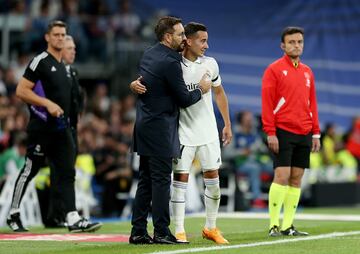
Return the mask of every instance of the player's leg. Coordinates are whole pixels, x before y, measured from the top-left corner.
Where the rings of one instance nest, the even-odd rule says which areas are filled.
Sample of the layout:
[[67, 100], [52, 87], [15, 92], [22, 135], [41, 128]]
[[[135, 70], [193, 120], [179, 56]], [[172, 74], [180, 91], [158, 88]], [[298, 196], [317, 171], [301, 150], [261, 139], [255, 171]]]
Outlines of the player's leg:
[[173, 161], [173, 184], [171, 200], [172, 212], [172, 220], [175, 226], [175, 236], [179, 242], [188, 243], [186, 235], [184, 226], [185, 210], [185, 203], [187, 186], [188, 182], [189, 172], [190, 169], [195, 156], [196, 147], [182, 146], [181, 151], [181, 157]]
[[16, 180], [13, 194], [10, 208], [9, 215], [7, 219], [7, 223], [13, 231], [18, 232], [29, 231], [25, 228], [24, 228], [20, 219], [20, 207], [21, 201], [25, 193], [28, 184], [32, 179], [36, 175], [40, 168], [44, 164], [46, 147], [46, 139], [44, 138], [45, 134], [28, 133], [28, 140], [27, 151], [25, 160], [25, 164], [21, 170]]
[[291, 137], [290, 133], [277, 129], [277, 135], [279, 142], [279, 153], [274, 155], [274, 178], [269, 190], [269, 199], [268, 206], [270, 219], [269, 232], [269, 236], [280, 236], [280, 214], [288, 187], [291, 169], [290, 167], [291, 163], [291, 159], [293, 151], [293, 147], [290, 142], [291, 142]]
[[[57, 228], [66, 226], [66, 215], [64, 207], [62, 200], [59, 184], [59, 180], [58, 171], [54, 169], [54, 166], [50, 163], [51, 174], [50, 175], [50, 187], [49, 198], [48, 211], [46, 216], [45, 227], [52, 228], [52, 227]], [[77, 132], [75, 128], [71, 128], [71, 132], [76, 148], [76, 155], [77, 153], [78, 141], [77, 136]]]
[[301, 181], [304, 174], [304, 170], [309, 167], [310, 154], [311, 148], [311, 134], [306, 136], [298, 136], [298, 143], [294, 150], [294, 153], [292, 159], [292, 165], [290, 177], [289, 182], [289, 187], [285, 197], [284, 204], [284, 214], [282, 228], [282, 233], [285, 235], [292, 235], [296, 236], [309, 235], [305, 232], [301, 232], [296, 230], [293, 226], [293, 222], [294, 218], [300, 198], [301, 192]]
[[50, 163], [54, 166], [54, 170], [57, 171], [59, 192], [61, 196], [64, 206], [64, 211], [66, 214], [66, 219], [68, 226], [69, 232], [91, 232], [99, 229], [103, 225], [100, 223], [93, 223], [86, 219], [81, 217], [80, 216], [76, 208], [75, 197], [75, 166], [75, 144], [69, 128], [62, 132], [54, 133], [51, 139], [51, 145], [49, 145], [49, 149], [48, 156]]
[[206, 213], [206, 219], [205, 226], [202, 232], [203, 237], [213, 241], [219, 244], [225, 244], [229, 243], [221, 234], [221, 233], [217, 227], [216, 224], [220, 202], [221, 195], [218, 169], [220, 168], [221, 164], [221, 156], [220, 145], [218, 141], [211, 143], [206, 145], [200, 146], [198, 150], [197, 155], [200, 161], [203, 171], [204, 184], [205, 184], [204, 200]]
[[50, 163], [50, 167], [51, 171], [50, 176], [50, 189], [48, 201], [48, 207], [47, 214], [45, 219], [44, 224], [46, 228], [54, 228], [65, 227], [66, 215], [64, 209], [64, 204], [63, 204], [60, 190], [59, 185], [59, 175], [58, 177], [59, 172], [55, 170], [53, 165]]
[[270, 219], [269, 236], [280, 236], [280, 217], [281, 209], [283, 205], [285, 197], [288, 187], [288, 179], [290, 176], [290, 167], [276, 167], [275, 170], [274, 179], [270, 187], [269, 192], [269, 197], [268, 206]]
[[209, 170], [209, 169], [203, 173], [205, 188], [204, 196], [204, 200], [206, 212], [206, 218], [205, 227], [208, 228], [216, 228], [216, 220], [217, 218], [220, 201], [221, 196], [218, 171], [219, 170], [215, 169]]
[[[294, 218], [300, 198], [301, 192], [301, 179], [304, 173], [304, 168], [293, 167], [292, 166], [289, 186], [285, 196], [284, 203], [284, 212], [283, 221], [281, 229], [282, 234], [287, 235], [297, 235], [294, 228], [293, 227], [293, 222]], [[308, 234], [303, 234], [306, 235]]]

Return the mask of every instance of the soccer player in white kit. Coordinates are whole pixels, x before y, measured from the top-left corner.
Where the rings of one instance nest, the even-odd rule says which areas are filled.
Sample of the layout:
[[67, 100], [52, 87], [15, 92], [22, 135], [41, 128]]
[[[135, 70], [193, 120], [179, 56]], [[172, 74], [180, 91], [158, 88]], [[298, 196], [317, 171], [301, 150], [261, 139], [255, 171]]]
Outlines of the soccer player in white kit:
[[[184, 227], [185, 205], [185, 198], [189, 173], [193, 161], [196, 156], [199, 160], [202, 168], [205, 187], [204, 198], [206, 213], [206, 219], [205, 226], [202, 231], [202, 236], [207, 239], [211, 240], [218, 244], [228, 244], [228, 241], [224, 238], [219, 230], [216, 226], [216, 222], [221, 195], [220, 190], [218, 170], [221, 164], [221, 155], [219, 138], [216, 120], [213, 107], [212, 96], [211, 92], [203, 95], [203, 98], [195, 104], [184, 109], [180, 109], [179, 128], [179, 135], [181, 147], [181, 158], [174, 160], [173, 167], [174, 176], [173, 181], [173, 190], [171, 199], [173, 215], [173, 221], [175, 225], [175, 235], [179, 242], [188, 242]], [[185, 26], [185, 34], [187, 38], [187, 44], [183, 52], [183, 60], [182, 67], [184, 80], [187, 86], [188, 90], [196, 89], [201, 78], [206, 74], [213, 83], [212, 89], [216, 103], [222, 116], [225, 126], [222, 132], [222, 139], [224, 146], [230, 142], [232, 137], [231, 124], [229, 114], [227, 97], [221, 84], [221, 78], [219, 74], [219, 68], [215, 58], [204, 56], [205, 51], [208, 49], [208, 37], [207, 28], [202, 24], [191, 22]]]

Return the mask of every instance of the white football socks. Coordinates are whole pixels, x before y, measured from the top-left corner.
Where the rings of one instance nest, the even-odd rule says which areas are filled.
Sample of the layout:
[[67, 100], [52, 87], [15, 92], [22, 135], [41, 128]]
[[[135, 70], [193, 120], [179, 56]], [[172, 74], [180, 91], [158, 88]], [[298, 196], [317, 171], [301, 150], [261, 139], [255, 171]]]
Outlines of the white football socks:
[[173, 222], [175, 226], [175, 233], [180, 233], [185, 232], [184, 226], [185, 208], [185, 198], [186, 194], [187, 184], [186, 182], [177, 181], [173, 181], [173, 187], [171, 200], [173, 217]]
[[20, 208], [11, 208], [9, 212], [10, 215], [12, 215], [16, 213], [20, 213]]
[[81, 218], [77, 211], [72, 211], [67, 213], [66, 218], [68, 225], [71, 226], [73, 225], [81, 219]]
[[221, 194], [220, 193], [220, 188], [219, 179], [218, 177], [216, 178], [204, 178], [205, 188], [204, 198], [206, 214], [206, 220], [205, 227], [209, 229], [217, 228], [216, 227], [216, 220], [217, 218], [220, 201]]

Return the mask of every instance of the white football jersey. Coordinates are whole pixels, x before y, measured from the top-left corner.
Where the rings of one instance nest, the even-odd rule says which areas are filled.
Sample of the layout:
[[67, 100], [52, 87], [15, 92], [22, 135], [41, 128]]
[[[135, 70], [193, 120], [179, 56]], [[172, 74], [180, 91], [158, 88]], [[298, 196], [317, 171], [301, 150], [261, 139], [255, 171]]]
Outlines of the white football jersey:
[[[212, 96], [212, 92], [210, 91], [203, 95], [201, 100], [194, 104], [184, 109], [180, 108], [179, 131], [180, 144], [188, 146], [198, 146], [210, 143], [219, 138], [218, 135], [217, 125], [213, 107]], [[182, 69], [184, 80], [189, 91], [191, 91], [197, 88], [201, 79], [207, 72], [213, 83], [213, 87], [221, 85], [221, 78], [219, 74], [219, 68], [215, 59], [211, 57], [199, 57], [194, 63], [183, 57]]]

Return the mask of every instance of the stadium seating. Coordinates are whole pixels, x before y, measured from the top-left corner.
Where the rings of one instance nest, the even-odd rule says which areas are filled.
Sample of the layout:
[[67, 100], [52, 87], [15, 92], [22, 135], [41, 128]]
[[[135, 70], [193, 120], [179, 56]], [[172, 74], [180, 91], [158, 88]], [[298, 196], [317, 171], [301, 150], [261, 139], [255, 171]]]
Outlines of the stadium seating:
[[360, 60], [360, 53], [356, 49], [360, 43], [360, 28], [359, 24], [360, 10], [360, 2], [356, 0], [343, 1], [329, 0], [325, 2], [320, 0], [308, 1], [283, 1], [279, 0], [271, 1], [262, 0], [244, 1], [229, 1], [221, 5], [213, 5], [204, 0], [194, 2], [155, 0], [150, 4], [168, 8], [171, 14], [182, 17], [185, 23], [192, 21], [202, 22], [208, 26], [209, 32], [209, 46], [208, 55], [216, 57], [219, 63], [224, 85], [229, 98], [231, 111], [236, 112], [247, 108], [256, 113], [260, 113], [261, 78], [264, 70], [268, 64], [282, 55], [280, 48], [280, 35], [283, 28], [290, 25], [305, 27], [305, 50], [302, 58], [303, 62], [311, 66], [314, 72], [316, 79], [320, 119], [321, 123], [335, 122], [344, 130], [350, 127], [352, 117], [358, 114], [360, 89], [359, 84]]

